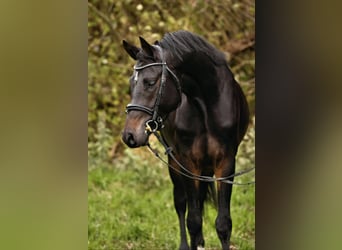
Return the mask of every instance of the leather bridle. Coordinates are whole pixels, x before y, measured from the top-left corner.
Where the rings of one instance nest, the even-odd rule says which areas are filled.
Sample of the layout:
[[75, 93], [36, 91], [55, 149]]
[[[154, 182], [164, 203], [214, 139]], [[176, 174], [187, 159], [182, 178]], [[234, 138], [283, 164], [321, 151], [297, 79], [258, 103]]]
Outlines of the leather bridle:
[[155, 47], [159, 49], [161, 58], [161, 62], [156, 62], [141, 66], [134, 66], [135, 74], [134, 82], [135, 81], [137, 82], [138, 71], [154, 66], [162, 66], [161, 81], [156, 99], [153, 108], [151, 108], [138, 104], [131, 104], [131, 103], [126, 106], [126, 113], [133, 111], [140, 111], [148, 114], [152, 117], [145, 124], [145, 132], [148, 134], [156, 132], [163, 128], [163, 119], [159, 112], [159, 108], [163, 93], [166, 81], [166, 72], [170, 73], [173, 78], [174, 78], [176, 86], [181, 98], [181, 87], [180, 82], [178, 78], [167, 65], [161, 47], [157, 46]]

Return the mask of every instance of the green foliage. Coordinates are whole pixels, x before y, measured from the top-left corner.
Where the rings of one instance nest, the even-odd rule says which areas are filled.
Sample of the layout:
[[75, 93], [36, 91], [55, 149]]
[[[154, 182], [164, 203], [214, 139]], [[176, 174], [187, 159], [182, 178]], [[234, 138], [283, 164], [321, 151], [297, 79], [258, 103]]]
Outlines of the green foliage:
[[102, 163], [108, 160], [108, 153], [109, 149], [111, 146], [110, 141], [111, 143], [111, 138], [110, 131], [106, 126], [106, 114], [104, 111], [100, 112], [99, 112], [98, 116], [97, 129], [97, 133], [94, 135], [95, 141], [92, 141], [88, 142], [88, 168], [90, 169], [94, 168], [98, 166]]

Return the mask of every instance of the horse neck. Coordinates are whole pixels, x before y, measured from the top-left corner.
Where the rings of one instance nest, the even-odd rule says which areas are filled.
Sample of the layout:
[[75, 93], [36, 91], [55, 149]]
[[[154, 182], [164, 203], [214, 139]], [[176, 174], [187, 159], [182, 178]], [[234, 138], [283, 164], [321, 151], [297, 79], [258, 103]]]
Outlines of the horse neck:
[[203, 53], [193, 53], [193, 54], [185, 56], [183, 61], [180, 62], [176, 67], [181, 76], [182, 88], [184, 93], [190, 98], [198, 98], [203, 99], [204, 103], [213, 102], [218, 99], [224, 83], [228, 88], [232, 87], [233, 80], [226, 80], [232, 78], [231, 73], [228, 68], [225, 62], [219, 64], [215, 64], [208, 56]]

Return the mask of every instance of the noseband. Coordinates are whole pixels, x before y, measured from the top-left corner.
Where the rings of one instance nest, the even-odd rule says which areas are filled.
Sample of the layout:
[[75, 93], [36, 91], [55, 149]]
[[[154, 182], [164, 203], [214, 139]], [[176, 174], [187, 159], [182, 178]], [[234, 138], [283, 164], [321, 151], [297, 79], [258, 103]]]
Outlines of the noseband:
[[[158, 113], [161, 100], [166, 81], [166, 71], [170, 73], [175, 80], [177, 89], [181, 97], [181, 89], [180, 82], [178, 78], [167, 65], [164, 58], [162, 49], [159, 47], [155, 47], [160, 50], [160, 53], [162, 62], [151, 63], [146, 65], [140, 66], [133, 66], [136, 73], [141, 70], [154, 66], [162, 66], [161, 82], [159, 88], [155, 103], [152, 109], [148, 107], [138, 104], [128, 104], [126, 107], [126, 113], [133, 111], [140, 111], [149, 114], [152, 118], [145, 123], [146, 128], [145, 129], [145, 133], [153, 133], [163, 128], [163, 119]], [[137, 81], [137, 74], [134, 80]]]

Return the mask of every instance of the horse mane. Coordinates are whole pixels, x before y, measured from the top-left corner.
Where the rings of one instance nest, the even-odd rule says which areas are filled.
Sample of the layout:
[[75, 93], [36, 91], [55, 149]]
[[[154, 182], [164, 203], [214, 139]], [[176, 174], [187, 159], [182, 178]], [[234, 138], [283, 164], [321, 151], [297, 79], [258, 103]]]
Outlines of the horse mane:
[[211, 60], [213, 64], [218, 65], [226, 64], [226, 59], [224, 54], [209, 43], [200, 36], [184, 30], [174, 32], [165, 34], [165, 35], [159, 43], [161, 47], [171, 52], [175, 59], [181, 63], [186, 55], [192, 54], [198, 52], [204, 53]]

